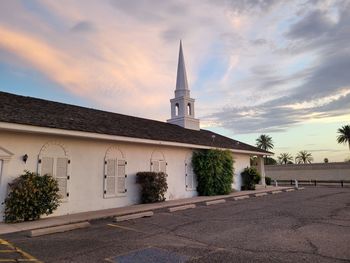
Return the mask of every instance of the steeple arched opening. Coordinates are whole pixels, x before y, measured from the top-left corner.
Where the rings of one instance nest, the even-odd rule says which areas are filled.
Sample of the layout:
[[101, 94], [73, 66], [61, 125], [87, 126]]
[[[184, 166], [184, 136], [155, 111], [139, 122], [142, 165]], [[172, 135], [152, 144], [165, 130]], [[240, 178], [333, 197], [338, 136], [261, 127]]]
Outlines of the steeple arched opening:
[[187, 106], [187, 115], [191, 116], [192, 114], [192, 112], [191, 103], [188, 103]]

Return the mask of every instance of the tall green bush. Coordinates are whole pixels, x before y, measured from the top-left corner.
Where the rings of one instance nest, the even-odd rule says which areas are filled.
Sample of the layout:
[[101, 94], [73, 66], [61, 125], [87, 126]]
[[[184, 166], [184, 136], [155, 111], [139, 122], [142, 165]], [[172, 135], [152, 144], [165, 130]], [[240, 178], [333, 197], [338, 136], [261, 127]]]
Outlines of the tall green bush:
[[255, 167], [246, 167], [241, 174], [242, 178], [242, 190], [255, 190], [255, 185], [258, 184], [261, 179], [261, 175], [260, 174]]
[[141, 197], [142, 203], [151, 203], [156, 202], [165, 201], [165, 194], [168, 188], [166, 177], [166, 174], [162, 172], [156, 173], [158, 172], [138, 172], [136, 175], [137, 181], [141, 186]]
[[227, 194], [232, 191], [233, 173], [233, 159], [231, 153], [228, 151], [216, 150], [211, 149], [209, 150], [205, 150], [194, 152], [192, 159], [192, 164], [194, 172], [196, 175], [198, 184], [197, 189], [199, 195], [203, 195], [207, 196]]
[[42, 176], [25, 170], [25, 174], [22, 175], [9, 184], [9, 192], [8, 196], [5, 200], [5, 211], [4, 218], [5, 222], [17, 222], [34, 220], [39, 219], [41, 215], [47, 215], [52, 214], [55, 209], [59, 206], [60, 198], [58, 193], [59, 189], [57, 180], [53, 177], [49, 175]]

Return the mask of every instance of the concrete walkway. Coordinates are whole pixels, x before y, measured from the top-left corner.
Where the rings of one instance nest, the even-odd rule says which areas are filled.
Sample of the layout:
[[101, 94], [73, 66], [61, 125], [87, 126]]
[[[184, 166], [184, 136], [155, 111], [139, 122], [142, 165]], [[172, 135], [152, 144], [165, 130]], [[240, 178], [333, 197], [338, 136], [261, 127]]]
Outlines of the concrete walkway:
[[61, 216], [58, 216], [45, 218], [35, 221], [26, 222], [11, 224], [0, 223], [0, 234], [4, 234], [43, 228], [63, 225], [111, 217], [131, 214], [149, 211], [153, 211], [178, 206], [200, 203], [222, 199], [228, 199], [238, 197], [240, 196], [253, 195], [260, 193], [270, 193], [276, 191], [285, 191], [293, 187], [279, 187], [269, 186], [265, 188], [257, 186], [257, 190], [251, 191], [247, 191], [235, 192], [228, 195], [212, 196], [199, 196], [191, 198], [181, 199], [149, 204], [141, 204], [124, 207], [103, 210], [79, 213]]

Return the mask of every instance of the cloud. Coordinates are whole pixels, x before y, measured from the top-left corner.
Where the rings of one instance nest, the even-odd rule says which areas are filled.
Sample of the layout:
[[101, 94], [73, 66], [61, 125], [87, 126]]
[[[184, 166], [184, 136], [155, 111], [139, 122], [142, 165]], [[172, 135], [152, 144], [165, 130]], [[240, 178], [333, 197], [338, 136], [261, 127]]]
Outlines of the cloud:
[[327, 148], [326, 149], [322, 149], [310, 150], [307, 151], [311, 152], [345, 152], [346, 150], [337, 149], [333, 148]]
[[0, 26], [0, 47], [9, 52], [14, 54], [25, 61], [30, 61], [31, 65], [37, 68], [44, 73], [53, 77], [56, 76], [54, 80], [60, 83], [74, 86], [82, 80], [82, 74], [73, 68], [69, 69], [66, 65], [72, 64], [72, 61], [70, 57], [46, 44], [47, 43], [31, 37], [22, 32], [17, 32], [7, 28]]
[[[245, 90], [240, 92], [245, 96], [251, 96], [254, 100], [250, 103], [247, 99], [244, 105], [233, 106], [228, 105], [216, 112], [207, 116], [214, 125], [218, 125], [239, 134], [248, 133], [284, 131], [293, 126], [313, 120], [329, 118], [348, 115], [350, 106], [350, 76], [348, 72], [350, 67], [350, 49], [346, 43], [350, 43], [350, 8], [345, 8], [350, 6], [346, 1], [332, 2], [332, 6], [326, 5], [324, 1], [319, 1], [318, 5], [303, 6], [303, 11], [296, 9], [296, 20], [287, 27], [285, 33], [280, 36], [285, 43], [283, 48], [279, 48], [276, 44], [274, 54], [281, 59], [279, 62], [274, 59], [272, 64], [265, 63], [251, 67], [248, 76], [238, 82]], [[266, 40], [259, 42], [252, 41], [254, 46], [265, 46]]]
[[225, 2], [230, 6], [230, 8], [236, 12], [240, 13], [245, 12], [266, 12], [276, 5], [279, 2], [276, 0], [230, 0]]
[[254, 45], [260, 46], [265, 45], [268, 43], [266, 39], [260, 38], [258, 39], [253, 40], [250, 42]]
[[334, 24], [331, 19], [327, 17], [327, 13], [319, 10], [316, 10], [311, 12], [306, 16], [292, 26], [286, 35], [289, 38], [299, 39], [310, 38], [317, 38], [322, 37], [323, 34], [327, 34], [333, 28]]
[[80, 21], [76, 23], [71, 29], [72, 32], [90, 32], [95, 30], [95, 27], [91, 22], [87, 21]]
[[[83, 2], [38, 0], [29, 4], [13, 1], [3, 4], [0, 14], [0, 58], [8, 63], [19, 60], [22, 67], [33, 68], [71, 93], [94, 101], [99, 107], [123, 113], [162, 120], [169, 118], [169, 98], [173, 97], [179, 38], [183, 39], [186, 64], [192, 94], [196, 99], [196, 114], [208, 125], [223, 127], [237, 133], [245, 133], [265, 131], [282, 131], [292, 126], [315, 119], [323, 119], [348, 114], [346, 109], [349, 105], [350, 73], [350, 56], [348, 44], [350, 40], [350, 10], [348, 1], [290, 1], [286, 2], [262, 0], [179, 1], [143, 0], [138, 1], [112, 0], [107, 2], [91, 1]], [[10, 14], [8, 10], [17, 10]]]

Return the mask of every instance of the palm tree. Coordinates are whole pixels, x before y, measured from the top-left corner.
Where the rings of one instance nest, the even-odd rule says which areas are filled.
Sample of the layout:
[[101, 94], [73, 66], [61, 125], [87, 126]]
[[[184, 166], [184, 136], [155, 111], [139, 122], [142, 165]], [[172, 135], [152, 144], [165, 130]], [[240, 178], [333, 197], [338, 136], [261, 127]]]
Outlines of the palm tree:
[[288, 164], [288, 163], [293, 161], [293, 157], [288, 153], [282, 153], [277, 157], [280, 164]]
[[256, 145], [257, 147], [266, 151], [273, 149], [274, 145], [272, 139], [269, 135], [261, 134], [256, 140]]
[[[273, 138], [268, 135], [262, 134], [256, 140], [256, 145], [257, 147], [266, 151], [273, 149], [274, 145], [272, 139]], [[265, 164], [267, 164], [267, 156], [265, 156]]]
[[338, 129], [339, 136], [338, 134], [337, 138], [337, 142], [340, 144], [345, 143], [343, 144], [348, 144], [350, 150], [350, 125], [345, 125]]
[[295, 159], [296, 163], [300, 164], [302, 163], [306, 164], [307, 163], [311, 163], [313, 160], [312, 154], [304, 150], [305, 151], [299, 151]]

